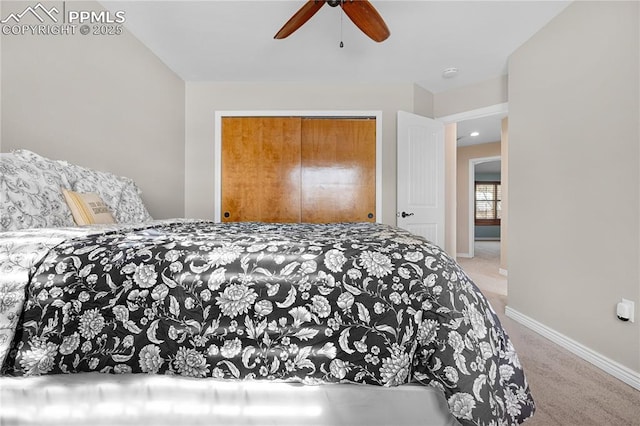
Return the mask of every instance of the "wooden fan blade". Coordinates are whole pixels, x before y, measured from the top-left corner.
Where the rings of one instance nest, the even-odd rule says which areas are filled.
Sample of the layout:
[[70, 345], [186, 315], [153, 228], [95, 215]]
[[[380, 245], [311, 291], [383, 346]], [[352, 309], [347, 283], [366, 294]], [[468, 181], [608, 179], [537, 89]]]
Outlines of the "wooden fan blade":
[[326, 2], [326, 0], [308, 0], [285, 24], [274, 37], [276, 39], [282, 39], [287, 37], [298, 29], [314, 15]]
[[381, 42], [385, 40], [390, 36], [390, 32], [386, 24], [378, 12], [368, 0], [344, 0], [341, 5], [346, 14], [360, 30], [373, 40], [377, 42]]

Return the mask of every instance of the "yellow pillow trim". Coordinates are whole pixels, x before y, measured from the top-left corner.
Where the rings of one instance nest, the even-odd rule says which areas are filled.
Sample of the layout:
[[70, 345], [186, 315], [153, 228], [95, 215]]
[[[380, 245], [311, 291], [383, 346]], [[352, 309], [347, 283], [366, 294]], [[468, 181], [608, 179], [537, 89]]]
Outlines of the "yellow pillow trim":
[[77, 225], [104, 224], [109, 224], [116, 223], [107, 206], [97, 193], [79, 193], [62, 188], [63, 194]]

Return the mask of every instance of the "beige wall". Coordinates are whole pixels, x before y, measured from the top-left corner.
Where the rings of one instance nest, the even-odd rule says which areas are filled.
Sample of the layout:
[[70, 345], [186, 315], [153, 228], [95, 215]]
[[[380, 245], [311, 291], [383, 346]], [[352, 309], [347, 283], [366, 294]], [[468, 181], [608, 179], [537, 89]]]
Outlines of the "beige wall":
[[[639, 42], [640, 2], [574, 2], [512, 55], [509, 67], [509, 307], [633, 371], [637, 378], [640, 373], [640, 323], [638, 309], [640, 305], [640, 112], [639, 103], [640, 47]], [[615, 315], [615, 305], [622, 297], [636, 302], [635, 323], [618, 321]]]
[[457, 191], [457, 226], [456, 245], [458, 254], [464, 256], [469, 254], [469, 216], [473, 207], [469, 202], [469, 166], [470, 160], [475, 159], [489, 157], [499, 157], [501, 154], [501, 143], [499, 142], [481, 144], [457, 148], [457, 181], [456, 185]]
[[426, 117], [433, 118], [434, 116], [434, 95], [429, 91], [418, 85], [414, 85], [414, 98], [413, 113]]
[[445, 244], [444, 248], [451, 256], [455, 258], [457, 251], [457, 160], [457, 127], [456, 123], [450, 123], [445, 125]]
[[434, 106], [433, 109], [434, 117], [444, 117], [455, 114], [474, 110], [504, 103], [508, 101], [507, 76], [502, 76], [471, 85], [448, 91], [434, 94], [433, 99]]
[[206, 83], [188, 82], [186, 86], [186, 143], [185, 210], [188, 217], [212, 219], [214, 215], [214, 140], [215, 132], [214, 123], [215, 111], [279, 110], [288, 111], [351, 110], [382, 110], [382, 156], [383, 160], [382, 193], [382, 223], [396, 224], [396, 116], [398, 110], [412, 111], [414, 106], [414, 84], [348, 84], [258, 83]]
[[[4, 152], [18, 148], [25, 148], [55, 159], [63, 159], [82, 165], [131, 177], [137, 182], [143, 191], [143, 198], [153, 216], [157, 218], [179, 217], [184, 215], [184, 83], [129, 32], [115, 36], [74, 35], [62, 36], [3, 35], [1, 50], [2, 61], [1, 100], [2, 105], [0, 150]], [[22, 12], [26, 2], [2, 2], [2, 7], [3, 16], [12, 11]], [[95, 2], [67, 2], [78, 10], [100, 10], [101, 6]]]
[[509, 230], [508, 226], [509, 202], [509, 161], [508, 148], [509, 144], [508, 131], [508, 117], [504, 117], [501, 122], [501, 208], [500, 231], [501, 244], [500, 245], [500, 272], [504, 274], [508, 273], [508, 238]]

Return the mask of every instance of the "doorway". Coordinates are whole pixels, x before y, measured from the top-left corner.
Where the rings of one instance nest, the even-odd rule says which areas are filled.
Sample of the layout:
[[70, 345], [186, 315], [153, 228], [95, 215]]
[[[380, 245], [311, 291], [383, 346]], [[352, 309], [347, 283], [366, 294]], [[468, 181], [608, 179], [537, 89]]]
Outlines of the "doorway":
[[[456, 168], [464, 171], [464, 190], [457, 189], [457, 208], [447, 216], [447, 220], [456, 223], [456, 257], [462, 259], [472, 257], [475, 250], [468, 248], [474, 239], [474, 235], [470, 235], [473, 229], [469, 224], [470, 220], [470, 193], [468, 181], [470, 177], [468, 160], [487, 157], [501, 157], [503, 173], [502, 180], [504, 187], [505, 198], [507, 193], [508, 171], [507, 155], [508, 151], [508, 142], [506, 124], [506, 119], [508, 111], [508, 103], [503, 103], [438, 118], [446, 124], [456, 123], [457, 130], [457, 146], [474, 144], [482, 140], [481, 136], [472, 135], [470, 123], [477, 123], [481, 121], [493, 121], [494, 137], [489, 139], [501, 142], [499, 151], [485, 152], [468, 156], [467, 160], [461, 162], [459, 155]], [[501, 239], [500, 250], [501, 254], [500, 273], [506, 275], [507, 220], [504, 220], [501, 229]], [[503, 203], [503, 209], [506, 217], [507, 199]], [[485, 139], [483, 143], [489, 141]]]
[[[502, 209], [501, 202], [501, 184], [502, 180], [501, 169], [501, 156], [473, 158], [469, 160], [468, 203], [468, 258], [474, 258], [478, 241], [496, 241], [501, 242], [500, 213]], [[499, 259], [500, 253], [500, 243], [497, 248]], [[495, 244], [480, 244], [484, 246], [495, 246]]]

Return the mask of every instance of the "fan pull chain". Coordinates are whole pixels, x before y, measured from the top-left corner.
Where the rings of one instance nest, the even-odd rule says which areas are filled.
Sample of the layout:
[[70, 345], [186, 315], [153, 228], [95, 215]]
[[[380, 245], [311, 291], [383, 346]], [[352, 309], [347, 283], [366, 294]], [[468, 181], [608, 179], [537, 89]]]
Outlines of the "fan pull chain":
[[342, 7], [340, 9], [340, 42], [339, 47], [342, 48], [344, 47], [343, 38], [343, 19], [344, 13]]

